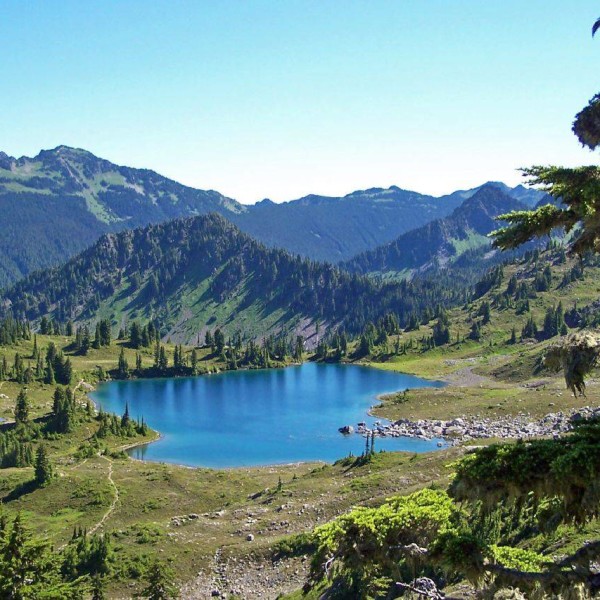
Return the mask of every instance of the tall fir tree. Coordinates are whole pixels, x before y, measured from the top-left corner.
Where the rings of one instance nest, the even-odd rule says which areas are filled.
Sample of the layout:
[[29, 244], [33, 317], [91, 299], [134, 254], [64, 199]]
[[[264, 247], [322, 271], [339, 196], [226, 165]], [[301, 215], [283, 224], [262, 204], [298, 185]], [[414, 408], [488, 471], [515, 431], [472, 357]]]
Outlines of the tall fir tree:
[[44, 486], [53, 478], [53, 469], [47, 454], [46, 446], [42, 443], [40, 443], [37, 448], [34, 468], [35, 476], [35, 481], [38, 486]]
[[23, 388], [19, 393], [16, 400], [15, 411], [15, 420], [17, 424], [26, 423], [29, 419], [29, 404], [26, 391]]

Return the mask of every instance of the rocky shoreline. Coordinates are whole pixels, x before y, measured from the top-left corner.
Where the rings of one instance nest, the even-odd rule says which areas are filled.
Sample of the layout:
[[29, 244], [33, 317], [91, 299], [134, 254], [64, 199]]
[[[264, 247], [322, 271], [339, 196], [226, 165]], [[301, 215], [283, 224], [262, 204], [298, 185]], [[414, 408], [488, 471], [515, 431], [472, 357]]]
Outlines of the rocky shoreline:
[[563, 412], [550, 413], [537, 420], [524, 413], [516, 415], [496, 418], [470, 417], [456, 418], [448, 421], [440, 420], [417, 420], [401, 419], [391, 423], [376, 421], [371, 428], [365, 422], [358, 423], [355, 427], [348, 425], [339, 428], [340, 433], [345, 434], [356, 433], [363, 436], [374, 435], [378, 437], [407, 437], [428, 440], [440, 439], [440, 445], [450, 444], [454, 445], [466, 441], [481, 439], [524, 439], [538, 437], [555, 437], [572, 430], [574, 421], [600, 416], [600, 408], [584, 407]]

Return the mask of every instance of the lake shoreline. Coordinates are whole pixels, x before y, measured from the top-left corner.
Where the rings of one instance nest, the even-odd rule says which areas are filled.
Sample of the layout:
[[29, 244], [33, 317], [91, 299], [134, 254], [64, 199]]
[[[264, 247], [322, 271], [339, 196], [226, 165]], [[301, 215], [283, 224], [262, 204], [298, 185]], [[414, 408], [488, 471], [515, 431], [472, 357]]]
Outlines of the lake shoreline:
[[[372, 399], [395, 389], [426, 387], [441, 384], [409, 375], [383, 372], [364, 365], [310, 363], [297, 364], [295, 369], [268, 369], [220, 373], [228, 377], [218, 378], [193, 377], [104, 382], [90, 397], [97, 409], [119, 414], [127, 404], [131, 415], [142, 415], [149, 426], [160, 433], [153, 439], [128, 444], [123, 449], [134, 459], [210, 469], [238, 469], [306, 464], [331, 464], [349, 455], [359, 455], [362, 449], [357, 443], [348, 440], [337, 431], [344, 422], [371, 421]], [[424, 453], [437, 450], [433, 442], [404, 435], [401, 439], [389, 440], [379, 449]], [[158, 441], [169, 444], [155, 447]], [[247, 464], [239, 464], [240, 456]], [[147, 454], [140, 447], [151, 449]]]

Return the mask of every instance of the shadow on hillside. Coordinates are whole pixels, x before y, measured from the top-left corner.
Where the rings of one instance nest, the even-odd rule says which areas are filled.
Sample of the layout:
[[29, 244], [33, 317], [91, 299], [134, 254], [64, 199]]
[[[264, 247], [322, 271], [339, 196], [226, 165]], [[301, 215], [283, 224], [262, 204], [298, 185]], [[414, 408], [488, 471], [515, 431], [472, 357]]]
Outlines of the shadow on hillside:
[[31, 493], [37, 489], [39, 484], [34, 480], [30, 480], [19, 485], [0, 500], [5, 504], [17, 500], [26, 495]]

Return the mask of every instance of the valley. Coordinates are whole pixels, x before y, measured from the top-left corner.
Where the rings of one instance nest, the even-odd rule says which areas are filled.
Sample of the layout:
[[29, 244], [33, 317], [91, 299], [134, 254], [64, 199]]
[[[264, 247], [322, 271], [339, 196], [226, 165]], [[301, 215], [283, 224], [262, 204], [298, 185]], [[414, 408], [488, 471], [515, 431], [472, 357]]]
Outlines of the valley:
[[[31, 466], [8, 467], [2, 471], [3, 512], [9, 519], [20, 512], [33, 532], [44, 535], [63, 552], [75, 547], [79, 538], [69, 542], [72, 530], [87, 529], [89, 538], [109, 533], [110, 550], [104, 563], [108, 574], [101, 579], [110, 597], [127, 597], [139, 589], [155, 555], [174, 568], [174, 580], [185, 597], [207, 598], [215, 591], [227, 598], [258, 598], [289, 594], [295, 599], [310, 573], [311, 530], [358, 505], [376, 507], [395, 494], [405, 495], [429, 487], [446, 488], [455, 462], [473, 446], [502, 440], [456, 438], [456, 446], [424, 453], [383, 451], [383, 438], [375, 437], [375, 454], [337, 457], [335, 463], [305, 462], [277, 466], [224, 469], [191, 468], [130, 459], [121, 449], [152, 440], [158, 433], [148, 429], [141, 434], [117, 428], [99, 435], [103, 420], [86, 403], [85, 392], [105, 377], [122, 378], [121, 363], [129, 365], [126, 377], [150, 377], [166, 373], [156, 369], [156, 347], [163, 348], [167, 366], [170, 374], [189, 375], [192, 363], [196, 373], [217, 372], [243, 366], [244, 347], [232, 363], [227, 341], [221, 351], [207, 343], [180, 346], [163, 341], [133, 348], [130, 331], [100, 347], [91, 346], [84, 356], [76, 350], [75, 337], [63, 333], [37, 334], [7, 343], [0, 350], [10, 366], [15, 352], [31, 365], [35, 353], [53, 344], [71, 360], [76, 403], [72, 430], [65, 434], [42, 433], [52, 419], [54, 385], [34, 377], [26, 384], [31, 423], [43, 429], [30, 438], [32, 446], [45, 445], [56, 475], [43, 487], [30, 486]], [[544, 369], [539, 360], [553, 340], [542, 335], [536, 340], [521, 333], [531, 317], [541, 325], [548, 310], [558, 304], [579, 309], [566, 315], [574, 326], [578, 315], [594, 318], [584, 307], [595, 305], [600, 269], [592, 259], [577, 278], [569, 279], [576, 263], [564, 258], [559, 244], [528, 254], [483, 279], [478, 292], [466, 305], [450, 308], [416, 328], [377, 333], [386, 321], [366, 326], [362, 335], [351, 339], [343, 353], [331, 335], [309, 352], [303, 351], [301, 360], [350, 362], [447, 381], [447, 387], [418, 389], [383, 396], [373, 418], [444, 421], [520, 419], [523, 424], [557, 413], [599, 405], [600, 388], [594, 379], [589, 382], [586, 397], [572, 397], [558, 375]], [[0, 414], [7, 422], [2, 431], [11, 431], [15, 399], [22, 388], [9, 369], [0, 385]], [[281, 367], [294, 361], [292, 343], [275, 355], [275, 348], [263, 347], [259, 366]], [[582, 530], [562, 529], [560, 547], [565, 551], [598, 532], [594, 520]], [[449, 325], [448, 342], [431, 345], [440, 318]], [[547, 264], [552, 264], [552, 277], [545, 290], [536, 291], [536, 282]], [[522, 313], [512, 294], [524, 286], [530, 312]], [[468, 599], [470, 586], [457, 582], [451, 593]], [[539, 533], [534, 545], [541, 550], [555, 538]], [[139, 424], [144, 410], [134, 410], [129, 417]], [[472, 336], [474, 322], [480, 324], [477, 337]], [[518, 333], [511, 342], [513, 327]]]

